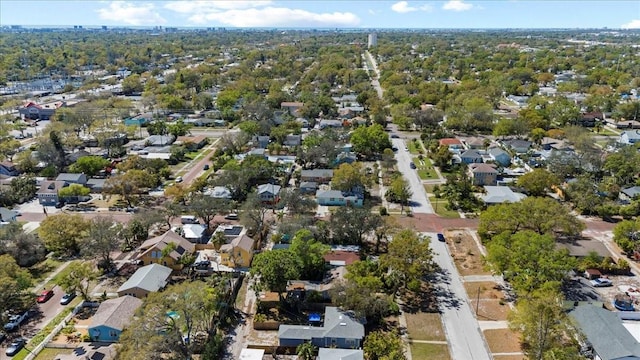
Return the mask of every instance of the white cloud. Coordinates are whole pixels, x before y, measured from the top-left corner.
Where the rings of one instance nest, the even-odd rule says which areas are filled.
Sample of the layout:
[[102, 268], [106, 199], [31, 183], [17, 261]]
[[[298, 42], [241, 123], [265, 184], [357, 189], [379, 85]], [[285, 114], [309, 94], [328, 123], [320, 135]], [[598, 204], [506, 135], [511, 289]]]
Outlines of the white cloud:
[[442, 7], [442, 9], [460, 12], [469, 10], [473, 8], [473, 4], [466, 3], [462, 0], [448, 0]]
[[621, 25], [621, 28], [624, 29], [640, 29], [640, 19], [634, 19], [628, 23]]
[[418, 11], [418, 8], [409, 6], [408, 2], [406, 1], [399, 1], [391, 6], [391, 8], [394, 12], [403, 13]]
[[355, 14], [347, 12], [316, 13], [305, 10], [270, 6], [273, 2], [269, 0], [218, 1], [209, 1], [205, 0], [195, 1], [180, 0], [182, 1], [172, 1], [166, 4], [165, 8], [187, 16], [189, 22], [200, 25], [214, 22], [237, 27], [265, 27], [276, 26], [297, 27], [354, 26], [359, 24], [360, 20]]
[[432, 12], [433, 11], [433, 7], [430, 5], [426, 4], [418, 8], [422, 11], [428, 12]]
[[106, 8], [102, 8], [97, 11], [101, 19], [118, 23], [137, 26], [142, 25], [156, 25], [166, 23], [166, 20], [156, 11], [153, 4], [144, 4], [138, 3], [134, 4], [123, 1], [112, 1]]

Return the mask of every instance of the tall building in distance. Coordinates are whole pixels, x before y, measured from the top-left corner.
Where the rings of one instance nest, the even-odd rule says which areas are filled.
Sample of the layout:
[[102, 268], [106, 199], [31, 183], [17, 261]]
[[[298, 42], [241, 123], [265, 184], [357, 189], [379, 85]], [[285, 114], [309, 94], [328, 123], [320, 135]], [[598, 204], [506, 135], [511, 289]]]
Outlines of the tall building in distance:
[[377, 46], [377, 33], [370, 33], [368, 36], [368, 48], [373, 48], [371, 47]]

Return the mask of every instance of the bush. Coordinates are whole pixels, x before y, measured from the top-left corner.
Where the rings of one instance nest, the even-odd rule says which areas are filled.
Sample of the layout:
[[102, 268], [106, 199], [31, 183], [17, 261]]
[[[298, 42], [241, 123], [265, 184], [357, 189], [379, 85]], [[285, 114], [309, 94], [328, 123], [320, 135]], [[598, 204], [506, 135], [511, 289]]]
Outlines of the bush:
[[388, 211], [386, 207], [381, 207], [379, 211], [379, 214], [382, 216], [386, 216], [388, 215]]

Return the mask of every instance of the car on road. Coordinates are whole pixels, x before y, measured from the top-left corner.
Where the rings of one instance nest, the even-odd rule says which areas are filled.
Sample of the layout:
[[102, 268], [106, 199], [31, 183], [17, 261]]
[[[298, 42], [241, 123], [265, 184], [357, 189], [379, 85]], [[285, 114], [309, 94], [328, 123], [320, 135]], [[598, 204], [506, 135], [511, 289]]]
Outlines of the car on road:
[[613, 285], [612, 281], [610, 279], [602, 278], [598, 278], [596, 279], [590, 281], [590, 282], [593, 287], [608, 287]]
[[443, 242], [445, 242], [445, 238], [443, 234], [442, 233], [438, 233], [437, 236], [438, 241]]
[[28, 318], [28, 314], [30, 314], [26, 311], [18, 314], [14, 314], [9, 316], [9, 320], [4, 326], [4, 330], [9, 332], [14, 331], [16, 331]]
[[26, 344], [26, 340], [22, 338], [18, 338], [13, 341], [12, 342], [7, 348], [5, 352], [6, 355], [11, 357], [16, 355]]
[[5, 339], [6, 341], [7, 335], [7, 334], [3, 332], [0, 332], [0, 343], [4, 342]]
[[409, 151], [409, 148], [407, 147], [404, 148], [405, 151]]
[[181, 183], [183, 180], [184, 179], [180, 176], [178, 176], [175, 180], [176, 183]]
[[210, 166], [207, 164], [205, 164], [203, 168], [204, 171], [209, 170]]
[[61, 299], [60, 302], [61, 305], [67, 305], [76, 297], [76, 293], [74, 292], [72, 293], [65, 293]]
[[37, 303], [43, 303], [47, 302], [50, 298], [54, 296], [54, 294], [53, 290], [45, 290], [36, 298]]
[[416, 169], [417, 168], [415, 164], [416, 163], [411, 162], [410, 164], [410, 168], [412, 169]]
[[391, 137], [392, 138], [396, 139], [400, 137], [396, 134], [392, 134]]

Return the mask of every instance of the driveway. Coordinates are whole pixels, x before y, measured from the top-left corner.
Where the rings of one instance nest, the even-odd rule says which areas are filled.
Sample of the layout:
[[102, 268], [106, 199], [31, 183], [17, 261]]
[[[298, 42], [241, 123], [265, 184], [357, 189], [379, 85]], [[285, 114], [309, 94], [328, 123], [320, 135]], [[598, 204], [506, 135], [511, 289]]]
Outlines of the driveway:
[[410, 206], [412, 209], [413, 213], [433, 214], [434, 210], [429, 201], [421, 179], [420, 179], [416, 170], [410, 168], [410, 164], [412, 160], [411, 154], [405, 149], [406, 145], [403, 139], [392, 139], [392, 144], [398, 149], [395, 154], [397, 162], [398, 169], [409, 183], [413, 194], [410, 200]]

